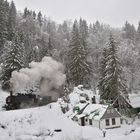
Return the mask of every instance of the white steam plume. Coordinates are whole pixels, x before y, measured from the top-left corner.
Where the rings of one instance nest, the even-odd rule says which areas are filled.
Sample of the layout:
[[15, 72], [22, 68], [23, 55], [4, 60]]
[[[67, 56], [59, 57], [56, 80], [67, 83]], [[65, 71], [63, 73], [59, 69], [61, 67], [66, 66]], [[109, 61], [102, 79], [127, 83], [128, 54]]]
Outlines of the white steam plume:
[[29, 68], [24, 68], [18, 71], [19, 72], [15, 71], [12, 72], [12, 76], [10, 80], [12, 87], [12, 89], [14, 93], [19, 92], [23, 92], [30, 89], [35, 86], [39, 85], [39, 92], [36, 94], [41, 94], [39, 95], [44, 96], [48, 95], [48, 93], [55, 93], [54, 90], [55, 88], [55, 91], [59, 90], [60, 87], [64, 84], [66, 76], [65, 76], [64, 72], [64, 68], [62, 64], [61, 63], [54, 60], [50, 57], [44, 57], [41, 62], [31, 62], [29, 66], [31, 67]]

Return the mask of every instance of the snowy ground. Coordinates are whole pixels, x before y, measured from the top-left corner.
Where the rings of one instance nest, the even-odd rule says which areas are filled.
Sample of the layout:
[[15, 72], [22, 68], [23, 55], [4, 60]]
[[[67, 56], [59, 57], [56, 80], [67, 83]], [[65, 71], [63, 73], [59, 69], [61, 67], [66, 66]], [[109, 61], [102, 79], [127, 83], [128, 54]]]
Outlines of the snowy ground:
[[[74, 122], [67, 118], [65, 116], [61, 111], [59, 106], [56, 102], [52, 104], [47, 106], [35, 108], [18, 110], [10, 111], [0, 111], [0, 140], [96, 140], [125, 140], [123, 139], [132, 140], [140, 140], [140, 128], [138, 125], [140, 124], [140, 120], [137, 120], [137, 122], [135, 122], [135, 126], [125, 125], [124, 125], [120, 128], [106, 130], [106, 136], [107, 137], [103, 138], [102, 133], [102, 131], [97, 128], [91, 127], [86, 127], [88, 126], [83, 127], [79, 126]], [[130, 130], [134, 127], [136, 128], [135, 132], [130, 133]], [[55, 129], [60, 129], [63, 131], [59, 132], [55, 132]], [[3, 100], [6, 96], [1, 93], [0, 95], [3, 96]], [[0, 102], [2, 103], [2, 98], [0, 98]]]
[[9, 93], [5, 92], [1, 90], [0, 91], [0, 111], [3, 110], [2, 107], [3, 106], [5, 105], [5, 100], [8, 95], [9, 97]]

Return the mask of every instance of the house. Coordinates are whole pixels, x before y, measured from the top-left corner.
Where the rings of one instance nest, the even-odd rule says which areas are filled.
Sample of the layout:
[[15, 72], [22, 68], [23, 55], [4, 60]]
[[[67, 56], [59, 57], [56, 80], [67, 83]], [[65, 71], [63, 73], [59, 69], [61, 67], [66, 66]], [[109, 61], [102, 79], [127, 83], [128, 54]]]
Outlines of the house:
[[106, 105], [97, 104], [85, 103], [80, 103], [76, 105], [75, 105], [72, 110], [71, 110], [66, 113], [67, 117], [71, 118], [72, 120], [77, 122], [79, 125], [84, 126], [88, 126], [86, 125], [97, 127], [100, 129], [113, 128], [122, 126], [121, 125], [121, 116], [119, 112], [117, 110], [110, 106]]
[[139, 114], [140, 112], [140, 94], [129, 94], [129, 98], [131, 107], [131, 112], [134, 114]]

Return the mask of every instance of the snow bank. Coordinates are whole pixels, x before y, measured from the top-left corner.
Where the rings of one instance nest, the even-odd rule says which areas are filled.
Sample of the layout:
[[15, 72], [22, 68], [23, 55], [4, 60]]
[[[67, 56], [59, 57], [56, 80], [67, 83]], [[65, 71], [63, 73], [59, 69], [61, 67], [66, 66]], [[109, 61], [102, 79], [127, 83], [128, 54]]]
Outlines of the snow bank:
[[8, 95], [9, 97], [9, 93], [6, 92], [1, 90], [0, 88], [0, 111], [4, 109], [2, 108], [5, 104], [5, 100]]
[[[65, 116], [62, 112], [59, 104], [57, 103], [53, 103], [46, 106], [34, 108], [18, 110], [8, 111], [0, 111], [0, 140], [95, 140], [93, 139], [100, 140], [122, 140], [126, 139], [131, 140], [140, 140], [140, 127], [137, 127], [135, 131], [133, 132], [132, 133], [130, 129], [127, 128], [131, 127], [126, 125], [126, 126], [119, 128], [106, 130], [106, 136], [107, 137], [103, 138], [102, 132], [100, 129], [92, 127], [93, 126], [83, 126], [85, 127], [80, 126], [75, 122]], [[61, 130], [60, 132], [56, 132], [55, 130]], [[128, 131], [127, 135], [126, 136], [126, 131]]]
[[[36, 108], [19, 110], [9, 111], [1, 111], [0, 114], [0, 127], [1, 125], [0, 132], [0, 140], [28, 140], [36, 139], [38, 140], [44, 137], [46, 139], [50, 138], [55, 137], [55, 140], [58, 140], [63, 138], [64, 137], [72, 137], [70, 138], [77, 136], [80, 132], [80, 127], [76, 124], [64, 116], [61, 111], [60, 106], [56, 103], [54, 103], [47, 106]], [[63, 131], [61, 132], [54, 132], [55, 129], [60, 129]], [[53, 136], [49, 136], [52, 135], [48, 133], [54, 133]]]

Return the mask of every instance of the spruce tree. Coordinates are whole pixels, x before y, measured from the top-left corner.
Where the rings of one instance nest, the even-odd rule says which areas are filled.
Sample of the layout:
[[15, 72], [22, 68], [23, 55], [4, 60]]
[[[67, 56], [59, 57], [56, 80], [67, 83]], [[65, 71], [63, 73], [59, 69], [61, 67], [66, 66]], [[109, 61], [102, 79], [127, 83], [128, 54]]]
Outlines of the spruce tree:
[[7, 38], [7, 11], [8, 13], [7, 9], [8, 11], [7, 5], [8, 7], [8, 2], [4, 1], [5, 0], [0, 0], [0, 49], [2, 49]]
[[87, 41], [88, 33], [88, 29], [87, 22], [84, 20], [80, 19], [79, 26], [79, 31], [80, 39], [82, 44], [85, 48], [86, 50], [87, 46]]
[[23, 18], [26, 18], [28, 15], [28, 11], [27, 7], [24, 9]]
[[106, 66], [106, 62], [107, 52], [106, 48], [104, 48], [102, 54], [102, 59], [101, 57], [99, 72], [100, 76], [98, 86], [100, 94], [99, 92], [100, 96], [100, 98], [103, 99], [104, 93], [104, 88], [105, 90], [104, 86], [104, 82], [106, 74], [106, 70], [105, 72]]
[[80, 42], [84, 48], [85, 54], [86, 64], [88, 65], [89, 71], [89, 76], [88, 74], [84, 76], [87, 76], [87, 78], [85, 78], [85, 84], [89, 86], [90, 86], [91, 78], [93, 78], [92, 75], [93, 77], [92, 72], [92, 68], [93, 70], [92, 65], [92, 63], [88, 61], [89, 55], [88, 41], [87, 40], [89, 34], [88, 30], [88, 26], [86, 20], [80, 19], [79, 26], [79, 32]]
[[69, 79], [74, 86], [77, 86], [81, 84], [85, 85], [86, 83], [89, 79], [87, 79], [88, 76], [91, 71], [90, 67], [87, 61], [86, 55], [86, 51], [83, 45], [81, 44], [80, 39], [78, 25], [77, 21], [75, 19], [75, 21], [73, 25], [72, 38], [70, 42], [69, 49], [70, 49], [68, 53], [69, 60], [69, 64], [68, 66], [69, 70], [68, 74], [69, 72]]
[[114, 39], [112, 35], [110, 35], [108, 46], [107, 48], [104, 52], [104, 58], [102, 64], [102, 71], [103, 69], [102, 75], [100, 79], [99, 86], [100, 93], [101, 95], [101, 99], [106, 101], [106, 102], [110, 103], [119, 109], [120, 112], [124, 111], [124, 112], [128, 111], [127, 113], [129, 112], [127, 107], [129, 106], [128, 94], [127, 93], [124, 77], [123, 79], [122, 74], [123, 71], [122, 66], [119, 59], [117, 55], [117, 44]]
[[136, 37], [137, 33], [134, 25], [132, 23], [132, 25], [126, 21], [125, 26], [123, 28], [124, 33], [125, 31], [124, 36], [125, 37], [123, 38], [128, 39], [132, 40], [135, 45]]
[[42, 13], [40, 11], [37, 16], [37, 19], [41, 28], [43, 21], [42, 17]]
[[34, 10], [33, 13], [33, 18], [36, 19], [36, 14]]
[[22, 42], [21, 42], [19, 37], [18, 34], [16, 34], [12, 42], [11, 41], [7, 41], [7, 43], [5, 45], [2, 58], [3, 58], [3, 61], [2, 72], [0, 76], [0, 78], [2, 81], [2, 87], [5, 89], [9, 89], [9, 81], [11, 77], [11, 75], [13, 71], [21, 69], [23, 67], [24, 67], [25, 62], [23, 61], [25, 60], [24, 57], [24, 47]]
[[49, 36], [48, 49], [47, 51], [49, 52], [47, 52], [49, 56], [52, 56], [53, 45], [52, 44], [51, 37]]
[[138, 23], [137, 34], [137, 41], [139, 44], [140, 40], [140, 22]]
[[16, 8], [14, 3], [12, 0], [10, 7], [8, 19], [8, 40], [11, 41], [13, 41], [11, 40], [15, 37], [14, 36], [16, 25]]

